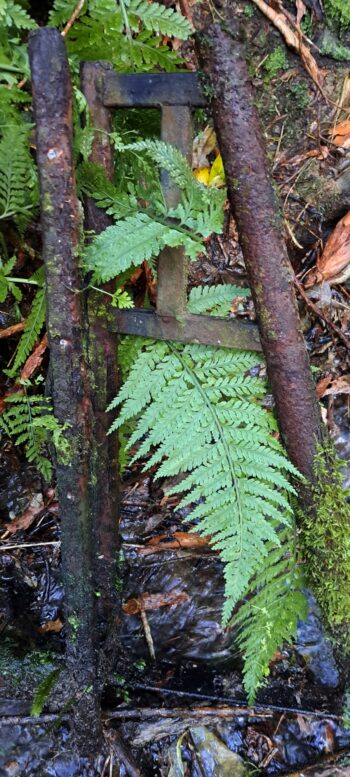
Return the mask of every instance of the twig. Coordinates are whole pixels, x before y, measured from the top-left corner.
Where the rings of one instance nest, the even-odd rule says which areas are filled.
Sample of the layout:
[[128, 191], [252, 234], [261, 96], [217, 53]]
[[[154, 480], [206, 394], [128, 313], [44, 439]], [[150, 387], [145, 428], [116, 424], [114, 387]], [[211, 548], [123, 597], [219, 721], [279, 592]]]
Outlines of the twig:
[[8, 545], [6, 544], [0, 547], [0, 552], [15, 549], [29, 548], [32, 547], [47, 546], [56, 545], [56, 546], [60, 545], [60, 541], [46, 541], [48, 542], [29, 543], [25, 543]]
[[340, 338], [348, 350], [350, 350], [350, 341], [336, 325], [322, 312], [319, 309], [309, 298], [305, 292], [304, 287], [294, 274], [294, 283], [303, 299], [306, 305], [314, 312], [316, 316], [324, 321], [328, 327], [332, 329], [336, 335]]
[[10, 326], [4, 329], [0, 329], [0, 339], [6, 338], [23, 331], [25, 327], [26, 322], [25, 320]]
[[[132, 687], [137, 690], [141, 690], [156, 693], [162, 695], [176, 696], [180, 698], [191, 698], [204, 701], [220, 702], [228, 705], [234, 708], [242, 709], [242, 704], [245, 700], [211, 694], [204, 694], [187, 691], [181, 691], [173, 689], [159, 687], [146, 684], [136, 683], [132, 683]], [[341, 722], [345, 720], [343, 716], [332, 714], [327, 712], [307, 710], [300, 708], [282, 706], [265, 704], [256, 704], [245, 708], [253, 717], [256, 712], [276, 712], [280, 714], [285, 713], [307, 717], [336, 720]]]
[[[121, 709], [113, 710], [106, 713], [106, 720], [147, 720], [155, 718], [165, 718], [170, 720], [174, 718], [227, 718], [232, 720], [233, 715], [240, 717], [247, 716], [249, 717], [253, 714], [251, 708], [244, 705], [236, 708], [234, 714], [231, 706], [226, 706], [212, 707], [204, 706], [198, 707], [156, 708]], [[265, 711], [258, 716], [269, 717]]]
[[86, 0], [79, 0], [75, 8], [74, 9], [70, 18], [67, 22], [64, 28], [61, 33], [62, 36], [65, 37], [75, 22], [80, 12], [83, 8], [85, 1]]

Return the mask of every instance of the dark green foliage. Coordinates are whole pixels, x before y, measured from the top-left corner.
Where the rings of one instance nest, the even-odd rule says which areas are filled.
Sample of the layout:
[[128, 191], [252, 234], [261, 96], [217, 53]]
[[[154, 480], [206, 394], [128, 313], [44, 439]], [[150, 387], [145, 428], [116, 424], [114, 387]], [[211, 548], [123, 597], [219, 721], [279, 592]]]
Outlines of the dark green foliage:
[[51, 438], [56, 448], [60, 449], [64, 448], [64, 441], [62, 437], [63, 429], [53, 415], [51, 405], [48, 399], [38, 395], [29, 395], [24, 387], [23, 393], [12, 394], [6, 398], [6, 409], [0, 418], [1, 427], [14, 441], [16, 445], [23, 445], [27, 459], [34, 464], [46, 480], [50, 480], [52, 472], [52, 465], [47, 456], [46, 447]]
[[[173, 180], [181, 189], [181, 202], [176, 208], [167, 208], [161, 190], [159, 178], [155, 187], [146, 191], [140, 184], [137, 194], [133, 192], [123, 197], [114, 187], [103, 180], [96, 165], [90, 175], [84, 174], [80, 178], [80, 186], [89, 191], [99, 204], [106, 203], [110, 214], [117, 215], [117, 224], [108, 228], [92, 242], [85, 255], [85, 266], [91, 270], [99, 283], [116, 276], [130, 267], [139, 265], [144, 259], [150, 260], [166, 246], [184, 246], [186, 254], [194, 259], [205, 248], [200, 237], [208, 237], [212, 232], [221, 232], [223, 220], [223, 208], [225, 193], [220, 190], [203, 186], [196, 181], [186, 159], [175, 147], [156, 140], [147, 140], [125, 146], [126, 151], [132, 151], [138, 155], [146, 155], [146, 174], [148, 169], [147, 158], [151, 158], [159, 169], [165, 169]], [[128, 207], [126, 197], [129, 203], [129, 211], [134, 209], [134, 214], [122, 219], [119, 214]], [[150, 197], [148, 207], [141, 207], [138, 200]], [[102, 197], [100, 189], [94, 192], [93, 175], [95, 179], [95, 185], [103, 185]]]
[[40, 716], [51, 691], [54, 687], [58, 680], [62, 669], [59, 668], [52, 671], [42, 680], [37, 689], [32, 703], [31, 710], [31, 715], [35, 717]]
[[43, 281], [43, 268], [36, 274], [36, 280], [41, 284], [34, 297], [30, 312], [26, 321], [25, 328], [17, 347], [15, 354], [14, 362], [11, 368], [5, 371], [9, 377], [14, 377], [20, 368], [27, 359], [33, 348], [45, 323], [45, 296], [44, 289], [42, 285]]
[[232, 626], [238, 630], [237, 641], [243, 653], [244, 659], [244, 683], [249, 702], [253, 702], [258, 687], [269, 672], [269, 664], [272, 657], [285, 641], [290, 641], [295, 638], [298, 619], [306, 619], [308, 607], [306, 599], [302, 591], [304, 583], [302, 569], [291, 530], [287, 528], [279, 531], [279, 546], [267, 545], [267, 553], [262, 566], [250, 582], [250, 586], [254, 594], [247, 597], [246, 601], [242, 603], [232, 620]]
[[5, 128], [0, 143], [0, 219], [18, 219], [33, 208], [37, 200], [37, 186], [35, 169], [29, 152], [28, 135], [28, 129], [22, 125]]
[[[167, 70], [173, 69], [181, 60], [177, 53], [162, 44], [159, 33], [170, 37], [175, 36], [181, 39], [186, 39], [192, 31], [188, 22], [181, 14], [156, 2], [149, 3], [144, 0], [121, 0], [117, 3], [113, 0], [87, 0], [81, 12], [78, 20], [70, 31], [67, 37], [70, 52], [81, 60], [98, 59], [109, 60], [119, 72], [134, 71], [145, 71], [160, 68]], [[54, 25], [64, 24], [70, 17], [76, 4], [70, 0], [55, 0], [49, 21]]]

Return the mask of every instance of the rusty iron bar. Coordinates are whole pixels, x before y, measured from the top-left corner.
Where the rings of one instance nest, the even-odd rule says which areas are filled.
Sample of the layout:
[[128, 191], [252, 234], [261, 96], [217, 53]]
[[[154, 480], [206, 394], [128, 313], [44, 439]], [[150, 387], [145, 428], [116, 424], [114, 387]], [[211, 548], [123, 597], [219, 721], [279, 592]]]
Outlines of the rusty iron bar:
[[143, 309], [120, 310], [110, 307], [108, 311], [108, 329], [112, 332], [140, 336], [153, 339], [166, 340], [185, 343], [195, 343], [235, 349], [243, 349], [261, 352], [262, 348], [258, 328], [255, 324], [242, 322], [235, 319], [228, 320], [216, 317], [203, 315], [185, 314], [179, 319], [171, 316], [160, 316], [151, 311]]
[[114, 71], [110, 71], [105, 74], [102, 96], [103, 102], [106, 107], [117, 107], [121, 108], [132, 107], [154, 107], [179, 105], [194, 108], [207, 106], [207, 101], [201, 89], [200, 82], [197, 74], [188, 72], [180, 73], [138, 74], [119, 74]]
[[[100, 293], [89, 289], [87, 296], [88, 340], [87, 344], [89, 367], [93, 376], [92, 388], [93, 421], [90, 469], [90, 499], [94, 545], [94, 572], [95, 590], [99, 592], [96, 606], [101, 644], [105, 641], [117, 615], [116, 564], [119, 534], [118, 530], [119, 510], [118, 433], [107, 434], [112, 422], [112, 415], [105, 410], [118, 391], [117, 348], [116, 338], [108, 331], [104, 314], [105, 308]], [[101, 86], [110, 65], [98, 62], [83, 62], [81, 69], [81, 87], [88, 104], [91, 127], [96, 130], [93, 140], [90, 161], [102, 165], [108, 178], [112, 181], [114, 172], [114, 156], [109, 137], [112, 127], [112, 114], [103, 104], [101, 98]], [[98, 234], [112, 223], [112, 219], [90, 198], [86, 198], [84, 205], [86, 231], [92, 230]], [[114, 292], [114, 281], [102, 286], [107, 291]], [[108, 653], [111, 659], [113, 650], [109, 649]]]
[[[157, 298], [156, 308], [159, 315], [168, 315], [176, 317], [183, 316], [186, 310], [187, 302], [188, 262], [183, 248], [171, 248], [167, 247], [161, 253], [158, 260]], [[161, 117], [161, 137], [164, 142], [174, 145], [190, 162], [192, 146], [192, 119], [190, 107], [182, 105], [162, 106]], [[168, 207], [175, 207], [180, 199], [180, 192], [178, 188], [172, 181], [169, 175], [164, 171], [161, 179], [166, 203]]]
[[[198, 4], [194, 18], [197, 31], [196, 44], [200, 65], [207, 78], [214, 124], [225, 171], [231, 207], [235, 217], [256, 310], [269, 379], [276, 404], [276, 410], [282, 437], [291, 460], [309, 481], [315, 479], [314, 462], [317, 441], [323, 442], [325, 435], [297, 307], [291, 268], [283, 234], [283, 224], [268, 165], [264, 143], [242, 45], [240, 23], [232, 3], [224, 2], [220, 7], [220, 13], [227, 19], [213, 24], [211, 8], [206, 4]], [[305, 503], [312, 502], [309, 487], [301, 487]]]
[[63, 38], [55, 28], [41, 28], [32, 33], [28, 42], [33, 92], [33, 103], [36, 126], [36, 144], [41, 201], [41, 216], [47, 311], [47, 324], [54, 413], [59, 423], [67, 425], [63, 433], [66, 447], [57, 450], [57, 485], [62, 536], [62, 570], [65, 598], [66, 653], [69, 684], [67, 695], [74, 698], [74, 729], [80, 751], [87, 755], [98, 752], [101, 742], [101, 713], [96, 677], [95, 624], [95, 602], [92, 571], [92, 542], [89, 497], [89, 466], [92, 412], [88, 371], [85, 354], [84, 316], [81, 303], [78, 257], [81, 223], [76, 193], [72, 146], [72, 98], [67, 56]]

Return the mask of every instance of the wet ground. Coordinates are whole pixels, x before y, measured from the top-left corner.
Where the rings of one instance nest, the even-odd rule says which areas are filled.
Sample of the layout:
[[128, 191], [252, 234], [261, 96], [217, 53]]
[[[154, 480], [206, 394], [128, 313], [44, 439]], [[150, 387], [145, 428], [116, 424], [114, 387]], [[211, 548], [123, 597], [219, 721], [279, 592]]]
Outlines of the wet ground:
[[[171, 501], [164, 498], [163, 488], [134, 468], [125, 475], [122, 532], [123, 619], [121, 640], [131, 660], [126, 673], [113, 672], [104, 699], [105, 728], [111, 742], [116, 732], [128, 744], [142, 774], [193, 777], [234, 775], [255, 774], [287, 774], [324, 760], [324, 769], [340, 769], [339, 764], [329, 767], [329, 759], [341, 751], [350, 752], [350, 732], [344, 720], [343, 675], [339, 670], [330, 642], [326, 639], [314, 600], [311, 596], [308, 622], [300, 624], [297, 643], [276, 654], [267, 686], [260, 691], [254, 711], [246, 706], [241, 679], [241, 663], [234, 646], [234, 635], [220, 626], [223, 583], [220, 564], [214, 552], [195, 535], [190, 542]], [[18, 458], [13, 449], [6, 445], [0, 454], [0, 499], [3, 520], [0, 577], [1, 650], [0, 711], [0, 775], [18, 775], [63, 777], [122, 774], [107, 751], [94, 768], [83, 764], [73, 752], [68, 721], [59, 718], [57, 697], [61, 695], [64, 673], [47, 699], [38, 723], [31, 717], [31, 705], [39, 684], [63, 663], [64, 637], [59, 557], [59, 529], [56, 504], [52, 491], [44, 491], [34, 470]], [[347, 455], [349, 444], [347, 405], [338, 400], [334, 412], [340, 454]], [[34, 513], [25, 529], [17, 517], [28, 514], [28, 504]]]

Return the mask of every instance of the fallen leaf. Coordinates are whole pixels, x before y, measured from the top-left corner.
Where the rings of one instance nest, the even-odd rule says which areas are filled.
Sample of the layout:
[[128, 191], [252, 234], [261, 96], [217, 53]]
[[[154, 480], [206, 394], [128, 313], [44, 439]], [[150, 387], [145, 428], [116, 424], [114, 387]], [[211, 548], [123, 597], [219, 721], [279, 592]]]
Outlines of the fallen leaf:
[[187, 532], [175, 532], [169, 536], [168, 534], [160, 534], [156, 537], [152, 537], [144, 548], [140, 549], [141, 554], [146, 555], [153, 553], [158, 553], [165, 550], [177, 550], [180, 548], [195, 548], [208, 546], [208, 540], [201, 537], [197, 534], [190, 534]]
[[36, 516], [42, 511], [44, 506], [42, 494], [36, 494], [28, 508], [21, 514], [5, 525], [6, 534], [10, 536], [21, 530], [27, 530], [32, 524]]
[[344, 375], [339, 377], [334, 380], [324, 393], [323, 396], [329, 396], [333, 395], [334, 396], [340, 394], [350, 394], [350, 374]]
[[41, 633], [45, 633], [50, 632], [57, 633], [61, 631], [63, 627], [63, 623], [58, 617], [57, 619], [48, 621], [41, 625], [38, 630]]
[[200, 183], [205, 184], [203, 185], [208, 185], [210, 172], [209, 167], [201, 167], [194, 171], [194, 175], [196, 179]]
[[36, 369], [41, 365], [46, 350], [48, 346], [48, 342], [47, 335], [45, 334], [30, 356], [29, 356], [24, 365], [21, 371], [20, 378], [21, 382], [22, 381], [28, 380]]
[[320, 379], [317, 383], [316, 390], [317, 398], [320, 399], [323, 397], [326, 390], [332, 381], [332, 377], [331, 373], [328, 373], [327, 375]]
[[323, 252], [317, 261], [316, 265], [309, 273], [304, 283], [305, 288], [309, 288], [315, 284], [326, 281], [330, 284], [344, 283], [350, 276], [350, 210], [338, 223], [327, 241]]
[[303, 1], [304, 0], [296, 0], [297, 17], [296, 18], [297, 24], [299, 25], [306, 13], [306, 7]]
[[124, 612], [130, 615], [134, 615], [142, 611], [159, 609], [160, 607], [167, 606], [176, 606], [190, 600], [189, 596], [186, 592], [174, 590], [173, 591], [155, 594], [145, 593], [140, 594], [139, 597], [130, 599], [121, 606]]
[[197, 135], [193, 142], [192, 159], [192, 168], [196, 171], [204, 167], [210, 168], [208, 160], [209, 155], [214, 151], [217, 145], [216, 135], [213, 128], [208, 125], [202, 132]]
[[342, 147], [346, 148], [350, 147], [350, 121], [346, 120], [333, 127], [328, 130], [328, 133], [331, 137], [331, 142], [338, 147]]

